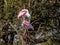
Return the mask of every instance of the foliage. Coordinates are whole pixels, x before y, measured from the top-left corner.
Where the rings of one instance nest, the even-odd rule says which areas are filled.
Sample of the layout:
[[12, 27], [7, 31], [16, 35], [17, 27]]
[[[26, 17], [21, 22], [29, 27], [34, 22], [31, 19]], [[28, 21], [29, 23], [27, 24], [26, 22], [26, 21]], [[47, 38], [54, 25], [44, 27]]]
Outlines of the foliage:
[[[40, 29], [39, 32], [36, 33], [39, 33], [42, 32], [42, 33], [46, 33], [52, 30], [52, 33], [54, 38], [52, 38], [54, 40], [60, 41], [60, 39], [59, 39], [60, 37], [59, 37], [60, 36], [59, 33], [60, 33], [60, 1], [59, 0], [0, 0], [0, 25], [1, 25], [1, 27], [0, 30], [2, 30], [1, 28], [3, 28], [3, 25], [5, 25], [7, 21], [8, 22], [8, 19], [12, 24], [16, 24], [19, 25], [19, 20], [17, 20], [17, 16], [20, 10], [24, 8], [27, 8], [29, 11], [32, 17], [31, 17], [31, 23], [32, 23], [32, 25], [34, 26], [35, 29], [35, 31], [38, 31], [38, 28], [40, 24]], [[54, 33], [53, 29], [56, 29], [57, 30], [57, 33], [56, 34]], [[50, 43], [49, 41], [51, 41], [50, 38], [47, 39], [48, 43]], [[5, 30], [4, 28], [3, 30]], [[1, 35], [2, 33], [0, 34]], [[35, 20], [36, 20], [36, 21]], [[34, 21], [35, 21], [35, 22]], [[33, 23], [32, 22], [33, 22]], [[3, 32], [3, 31], [2, 31]], [[58, 35], [58, 36], [57, 36]], [[47, 45], [47, 44], [46, 45]]]

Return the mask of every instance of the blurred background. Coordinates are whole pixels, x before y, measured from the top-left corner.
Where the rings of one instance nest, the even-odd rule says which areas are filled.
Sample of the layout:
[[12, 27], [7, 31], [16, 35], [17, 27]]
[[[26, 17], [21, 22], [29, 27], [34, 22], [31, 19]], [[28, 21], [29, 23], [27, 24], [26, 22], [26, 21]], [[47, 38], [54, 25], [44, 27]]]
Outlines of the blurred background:
[[[31, 32], [34, 34], [31, 34], [35, 36], [33, 36], [34, 38], [32, 39], [36, 41], [35, 42], [29, 41], [27, 41], [27, 43], [30, 42], [32, 43], [29, 45], [60, 45], [60, 0], [0, 0], [0, 45], [21, 45], [21, 40], [19, 40], [19, 37], [17, 33], [11, 26], [9, 23], [10, 21], [16, 29], [17, 28], [20, 27], [17, 25], [20, 25], [19, 20], [18, 21], [17, 16], [20, 10], [24, 8], [28, 9], [31, 15], [31, 23], [34, 27], [34, 31]], [[16, 36], [16, 41], [14, 37]]]

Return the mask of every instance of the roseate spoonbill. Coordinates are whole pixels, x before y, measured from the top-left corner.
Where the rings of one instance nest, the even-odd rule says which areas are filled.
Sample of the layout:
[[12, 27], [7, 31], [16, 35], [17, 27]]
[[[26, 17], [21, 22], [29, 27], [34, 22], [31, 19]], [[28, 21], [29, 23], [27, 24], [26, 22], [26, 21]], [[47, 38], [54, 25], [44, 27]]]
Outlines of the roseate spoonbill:
[[[33, 26], [30, 24], [31, 16], [29, 13], [30, 12], [26, 9], [22, 9], [19, 13], [17, 17], [21, 22], [22, 22], [21, 25], [21, 26], [25, 26], [26, 28], [30, 30], [34, 30]], [[21, 20], [22, 20], [23, 21], [21, 21]]]
[[25, 20], [30, 21], [31, 17], [31, 15], [30, 15], [28, 10], [26, 9], [22, 9], [19, 13], [17, 17], [18, 19], [22, 19], [23, 22]]
[[22, 26], [26, 27], [28, 30], [34, 30], [33, 26], [31, 25], [29, 21], [23, 21], [22, 24]]

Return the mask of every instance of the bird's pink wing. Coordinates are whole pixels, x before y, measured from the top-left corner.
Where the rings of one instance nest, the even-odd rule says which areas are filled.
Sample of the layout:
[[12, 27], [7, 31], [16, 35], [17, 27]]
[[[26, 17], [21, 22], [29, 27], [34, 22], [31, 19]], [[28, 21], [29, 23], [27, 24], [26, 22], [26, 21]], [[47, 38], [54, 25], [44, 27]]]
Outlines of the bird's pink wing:
[[26, 12], [19, 12], [18, 16], [16, 17], [19, 19], [24, 17]]
[[23, 22], [25, 23], [23, 24], [26, 28], [30, 30], [34, 30], [33, 26], [29, 23], [31, 22], [25, 21], [27, 22]]

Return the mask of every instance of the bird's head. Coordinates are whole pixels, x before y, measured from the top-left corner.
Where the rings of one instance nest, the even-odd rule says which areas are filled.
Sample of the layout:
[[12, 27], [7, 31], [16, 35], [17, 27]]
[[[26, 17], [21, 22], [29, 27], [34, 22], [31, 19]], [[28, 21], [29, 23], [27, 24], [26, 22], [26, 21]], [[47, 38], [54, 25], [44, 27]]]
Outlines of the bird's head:
[[19, 19], [26, 17], [25, 16], [29, 17], [30, 15], [28, 10], [26, 9], [22, 9], [19, 13], [17, 17]]

